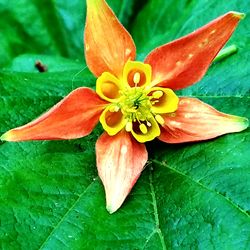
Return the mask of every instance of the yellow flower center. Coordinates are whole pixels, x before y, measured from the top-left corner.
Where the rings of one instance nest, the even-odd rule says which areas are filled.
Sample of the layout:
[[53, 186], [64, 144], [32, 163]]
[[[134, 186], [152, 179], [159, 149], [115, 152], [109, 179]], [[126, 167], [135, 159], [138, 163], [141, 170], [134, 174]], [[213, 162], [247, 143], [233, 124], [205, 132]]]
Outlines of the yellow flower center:
[[152, 106], [150, 100], [150, 99], [147, 95], [146, 91], [142, 88], [138, 87], [135, 87], [130, 89], [123, 91], [120, 99], [118, 103], [117, 102], [117, 107], [121, 108], [121, 110], [127, 120], [127, 121], [132, 122], [141, 121], [145, 121], [152, 116], [151, 112], [150, 111]]
[[138, 62], [134, 62], [128, 61], [124, 68], [122, 77], [118, 78], [107, 72], [104, 72], [97, 80], [97, 93], [101, 98], [110, 102], [110, 103], [103, 112], [100, 118], [100, 121], [105, 131], [111, 136], [116, 134], [123, 129], [132, 134], [138, 142], [144, 142], [149, 141], [160, 135], [160, 126], [164, 124], [164, 114], [175, 112], [178, 104], [178, 98], [172, 90], [165, 88], [153, 87], [151, 81], [151, 69], [150, 65], [145, 64]]

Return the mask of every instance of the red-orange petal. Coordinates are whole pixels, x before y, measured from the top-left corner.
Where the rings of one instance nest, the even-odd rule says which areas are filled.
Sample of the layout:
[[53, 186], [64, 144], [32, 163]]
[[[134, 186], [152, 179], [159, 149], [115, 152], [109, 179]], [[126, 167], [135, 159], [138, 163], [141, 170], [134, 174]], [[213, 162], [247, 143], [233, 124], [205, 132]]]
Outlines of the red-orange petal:
[[217, 137], [224, 134], [236, 132], [240, 132], [248, 127], [248, 119], [223, 113], [218, 111], [209, 105], [204, 103], [198, 99], [192, 98], [180, 98], [179, 106], [176, 112], [171, 115], [164, 115], [165, 124], [163, 125], [161, 134], [159, 138], [161, 140], [168, 143], [177, 143], [206, 140]]
[[106, 104], [94, 91], [88, 88], [78, 88], [72, 92], [47, 112], [33, 121], [23, 126], [11, 130], [5, 133], [0, 139], [8, 141], [16, 141], [39, 140], [73, 139], [85, 136], [91, 133], [91, 132], [98, 122], [100, 115]]
[[130, 35], [122, 25], [117, 18], [113, 12], [104, 0], [87, 0], [87, 14], [85, 32], [84, 38], [85, 52], [86, 61], [88, 66], [94, 75], [98, 77], [104, 72], [109, 72], [119, 78], [122, 77], [123, 68], [125, 64], [129, 59], [134, 61], [136, 50], [132, 37]]
[[147, 151], [145, 145], [138, 143], [128, 132], [122, 131], [116, 135], [111, 137], [105, 132], [98, 140], [96, 144], [97, 167], [99, 175], [103, 183], [105, 189], [106, 197], [107, 210], [111, 213], [115, 212], [122, 204], [127, 196], [139, 177], [147, 161], [148, 156]]
[[244, 14], [235, 12], [230, 12], [216, 19], [192, 33], [179, 39], [157, 48], [150, 53], [144, 61], [152, 66], [153, 81], [156, 85], [169, 88], [176, 90], [187, 87], [197, 82], [203, 77], [214, 58], [231, 36], [237, 25], [240, 19], [244, 18]]

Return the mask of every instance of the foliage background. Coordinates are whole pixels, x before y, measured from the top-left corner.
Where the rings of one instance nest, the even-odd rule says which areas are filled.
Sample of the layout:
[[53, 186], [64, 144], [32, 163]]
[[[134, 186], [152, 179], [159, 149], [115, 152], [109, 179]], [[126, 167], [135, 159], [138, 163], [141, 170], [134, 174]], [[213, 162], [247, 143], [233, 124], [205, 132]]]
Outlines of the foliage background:
[[[141, 177], [121, 209], [111, 216], [105, 210], [104, 191], [96, 172], [94, 145], [101, 132], [100, 126], [89, 136], [79, 140], [14, 143], [0, 142], [0, 249], [182, 249], [250, 249], [250, 129], [241, 133], [228, 135], [207, 142], [176, 145], [167, 145], [157, 141], [147, 144], [150, 155], [149, 162]], [[86, 8], [85, 1], [79, 0], [0, 0], [0, 133], [30, 121], [56, 103], [73, 89], [79, 86], [89, 86], [94, 88], [95, 79], [85, 67], [82, 39]], [[250, 0], [243, 0], [220, 1], [214, 0], [108, 0], [118, 17], [132, 34], [137, 46], [138, 58], [142, 59], [153, 48], [190, 32], [229, 10], [243, 12], [247, 14], [228, 44], [237, 44], [238, 53], [212, 66], [207, 74], [200, 83], [181, 92], [178, 94], [197, 97], [222, 111], [250, 118], [250, 100], [249, 96], [250, 70]], [[39, 59], [48, 66], [48, 72], [40, 74], [34, 67], [34, 62]]]

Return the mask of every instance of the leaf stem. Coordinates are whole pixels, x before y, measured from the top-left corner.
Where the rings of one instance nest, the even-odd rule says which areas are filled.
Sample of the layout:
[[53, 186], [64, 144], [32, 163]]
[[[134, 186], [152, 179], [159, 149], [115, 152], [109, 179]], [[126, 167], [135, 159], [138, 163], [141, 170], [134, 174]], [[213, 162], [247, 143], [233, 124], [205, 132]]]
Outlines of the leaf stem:
[[232, 56], [230, 55], [234, 54], [238, 51], [238, 47], [237, 49], [236, 45], [233, 45], [229, 46], [221, 50], [218, 54], [213, 61], [214, 62], [218, 62], [226, 58], [227, 57]]

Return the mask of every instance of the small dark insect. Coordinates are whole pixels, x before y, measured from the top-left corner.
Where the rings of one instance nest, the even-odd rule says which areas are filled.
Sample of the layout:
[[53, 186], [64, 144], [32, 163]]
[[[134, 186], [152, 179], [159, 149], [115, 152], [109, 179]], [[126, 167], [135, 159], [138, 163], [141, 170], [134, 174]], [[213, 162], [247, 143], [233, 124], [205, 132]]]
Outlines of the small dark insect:
[[35, 62], [35, 66], [38, 71], [42, 73], [47, 71], [48, 69], [47, 65], [43, 64], [40, 60], [38, 60]]

